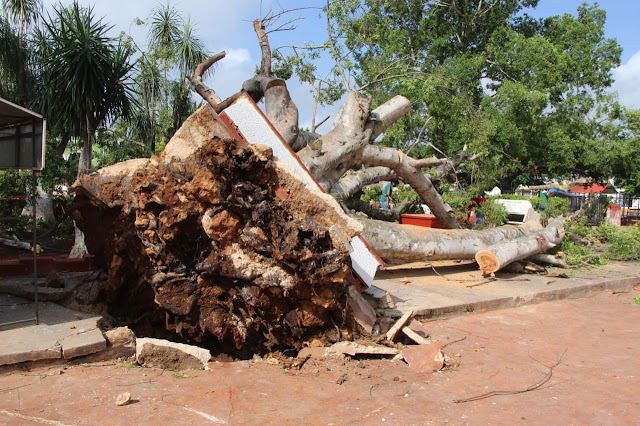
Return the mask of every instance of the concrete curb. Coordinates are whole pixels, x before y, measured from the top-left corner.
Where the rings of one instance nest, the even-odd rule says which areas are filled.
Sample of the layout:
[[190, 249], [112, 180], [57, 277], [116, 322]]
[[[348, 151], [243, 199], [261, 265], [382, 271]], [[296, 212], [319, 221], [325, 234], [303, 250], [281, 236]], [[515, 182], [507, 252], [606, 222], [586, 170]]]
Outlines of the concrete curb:
[[[631, 290], [633, 286], [640, 283], [640, 276], [627, 278], [611, 280], [579, 286], [534, 293], [527, 295], [481, 300], [469, 303], [463, 303], [446, 306], [431, 308], [414, 308], [414, 317], [418, 319], [433, 319], [448, 318], [473, 313], [480, 313], [495, 310], [531, 305], [540, 303], [565, 299], [588, 297], [608, 291], [615, 292], [626, 292]], [[403, 314], [399, 310], [397, 314]]]

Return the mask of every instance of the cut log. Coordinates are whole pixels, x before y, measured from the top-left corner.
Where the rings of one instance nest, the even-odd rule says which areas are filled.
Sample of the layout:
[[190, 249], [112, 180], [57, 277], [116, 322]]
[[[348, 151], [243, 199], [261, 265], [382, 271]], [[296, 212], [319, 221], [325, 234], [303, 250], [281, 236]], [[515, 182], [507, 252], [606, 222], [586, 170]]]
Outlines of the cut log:
[[505, 266], [515, 261], [528, 258], [533, 255], [547, 250], [555, 246], [561, 242], [564, 237], [564, 218], [556, 218], [549, 221], [547, 227], [540, 231], [529, 235], [509, 240], [505, 240], [477, 252], [475, 258], [484, 275], [488, 275], [493, 274]]
[[[349, 240], [362, 231], [358, 222], [348, 218], [331, 197], [322, 194], [337, 205], [329, 205], [327, 199], [315, 195], [303, 182], [274, 160], [270, 148], [244, 145], [228, 137], [229, 131], [213, 118], [213, 109], [206, 104], [184, 123], [159, 157], [131, 160], [82, 176], [74, 185], [79, 227], [85, 232], [87, 245], [97, 264], [107, 270], [108, 278], [101, 290], [112, 315], [131, 327], [137, 335], [178, 338], [218, 352], [222, 351], [244, 358], [279, 348], [299, 348], [304, 340], [322, 332], [330, 323], [342, 324], [347, 304], [345, 279], [349, 272], [349, 251], [337, 233]], [[329, 232], [334, 225], [340, 233]]]

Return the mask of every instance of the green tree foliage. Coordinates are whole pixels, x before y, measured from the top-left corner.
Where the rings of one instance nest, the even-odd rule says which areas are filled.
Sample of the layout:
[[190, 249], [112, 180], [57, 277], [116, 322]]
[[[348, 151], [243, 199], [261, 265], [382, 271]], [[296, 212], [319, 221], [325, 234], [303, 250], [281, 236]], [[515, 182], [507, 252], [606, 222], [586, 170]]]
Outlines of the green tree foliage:
[[539, 0], [479, 0], [440, 2], [424, 0], [351, 0], [346, 2], [332, 2], [329, 12], [338, 33], [344, 36], [344, 48], [350, 52], [351, 71], [359, 85], [374, 97], [374, 104], [378, 104], [397, 94], [406, 96], [413, 101], [412, 117], [387, 132], [382, 143], [405, 149], [414, 145], [412, 155], [432, 155], [434, 146], [448, 155], [453, 155], [467, 144], [472, 151], [483, 155], [479, 166], [485, 186], [493, 186], [496, 178], [506, 183], [527, 173], [532, 180], [543, 176], [575, 173], [596, 177], [613, 173], [614, 159], [622, 161], [621, 155], [601, 155], [623, 146], [624, 153], [637, 149], [638, 143], [630, 143], [625, 120], [634, 119], [634, 113], [625, 113], [607, 90], [612, 84], [612, 69], [620, 64], [621, 49], [617, 42], [604, 36], [605, 12], [596, 5], [581, 5], [575, 15], [568, 14], [535, 20], [526, 14], [527, 9], [536, 7]]
[[196, 66], [208, 57], [205, 47], [189, 17], [185, 16], [168, 2], [153, 9], [146, 22], [137, 19], [135, 24], [148, 26], [148, 50], [141, 49], [133, 39], [129, 38], [129, 42], [135, 46], [140, 56], [135, 82], [139, 96], [137, 107], [128, 122], [130, 129], [128, 134], [147, 146], [149, 153], [154, 154], [160, 150], [182, 123], [198, 107], [191, 97], [188, 84], [185, 77], [194, 71]]
[[82, 8], [75, 2], [66, 8], [59, 5], [54, 8], [53, 15], [44, 20], [44, 29], [41, 46], [47, 52], [41, 52], [41, 76], [45, 115], [65, 124], [72, 130], [75, 136], [79, 136], [83, 139], [82, 168], [91, 169], [92, 147], [98, 127], [104, 124], [107, 120], [127, 116], [132, 108], [132, 93], [130, 89], [130, 77], [133, 66], [131, 61], [132, 49], [129, 44], [110, 38], [107, 34], [110, 28], [102, 19], [96, 19], [91, 8]]

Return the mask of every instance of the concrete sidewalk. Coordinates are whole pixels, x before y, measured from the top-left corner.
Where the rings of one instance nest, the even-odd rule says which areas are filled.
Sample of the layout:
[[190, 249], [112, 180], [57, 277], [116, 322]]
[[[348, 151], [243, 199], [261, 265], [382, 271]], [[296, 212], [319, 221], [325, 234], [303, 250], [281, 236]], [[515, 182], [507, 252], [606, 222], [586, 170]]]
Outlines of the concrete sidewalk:
[[0, 327], [0, 365], [16, 364], [27, 361], [69, 359], [94, 353], [106, 348], [106, 341], [97, 325], [100, 317], [74, 311], [49, 302], [39, 303], [39, 325], [35, 325], [35, 321], [27, 321], [34, 318], [34, 303], [22, 298], [5, 294], [0, 294], [0, 324], [14, 323]]
[[[482, 312], [568, 298], [588, 297], [603, 292], [629, 292], [635, 284], [640, 284], [640, 262], [612, 262], [601, 267], [573, 269], [549, 268], [549, 275], [497, 273], [495, 281], [483, 277], [475, 262], [461, 262], [444, 261], [431, 263], [422, 262], [386, 268], [377, 274], [374, 286], [388, 292], [392, 297], [395, 307], [391, 306], [386, 312], [392, 316], [400, 316], [408, 310], [413, 310], [418, 319], [442, 318], [462, 315], [471, 312]], [[566, 274], [569, 278], [561, 278], [561, 274]]]

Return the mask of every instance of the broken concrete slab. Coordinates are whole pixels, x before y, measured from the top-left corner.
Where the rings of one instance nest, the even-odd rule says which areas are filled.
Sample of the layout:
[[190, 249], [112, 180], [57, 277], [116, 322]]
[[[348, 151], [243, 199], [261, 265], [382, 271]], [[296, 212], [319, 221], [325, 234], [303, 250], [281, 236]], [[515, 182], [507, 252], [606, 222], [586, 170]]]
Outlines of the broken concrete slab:
[[66, 337], [61, 340], [60, 344], [62, 348], [62, 355], [64, 359], [70, 359], [95, 353], [101, 351], [107, 347], [105, 339], [100, 329], [93, 327], [94, 328], [82, 329], [76, 329], [77, 332]]
[[440, 370], [444, 365], [445, 358], [441, 351], [441, 345], [438, 343], [431, 343], [433, 344], [421, 345], [416, 345], [406, 346], [401, 353], [405, 360], [413, 370], [420, 372], [431, 372]]
[[372, 356], [396, 356], [399, 352], [397, 349], [383, 346], [365, 345], [352, 342], [348, 342], [338, 342], [326, 349], [326, 356], [348, 355], [351, 356], [361, 355]]
[[35, 325], [35, 321], [28, 322], [34, 317], [34, 304], [22, 298], [8, 295], [0, 295], [0, 323], [20, 322], [4, 327], [0, 331], [0, 365], [8, 365], [31, 361], [62, 359], [64, 350], [69, 357], [73, 354], [85, 354], [97, 351], [106, 346], [105, 340], [97, 326], [100, 317], [77, 312], [48, 302], [39, 304], [39, 325]]
[[168, 340], [149, 338], [136, 338], [136, 358], [138, 363], [145, 367], [152, 368], [184, 370], [189, 369], [195, 369], [204, 370], [208, 369], [208, 363], [211, 358], [210, 351], [195, 346], [167, 341]]
[[432, 344], [431, 340], [421, 336], [421, 335], [417, 333], [407, 326], [406, 326], [402, 328], [402, 332], [408, 337], [416, 343], [420, 345], [428, 344]]
[[411, 310], [405, 312], [401, 318], [393, 325], [386, 335], [387, 340], [393, 342], [400, 331], [407, 323], [413, 316], [414, 312]]
[[366, 297], [370, 304], [375, 308], [380, 308], [384, 309], [389, 308], [396, 308], [395, 301], [394, 303], [393, 298], [389, 292], [372, 285], [372, 286], [367, 289], [363, 292], [363, 296]]
[[376, 322], [376, 314], [373, 308], [353, 286], [349, 286], [347, 290], [347, 301], [355, 320], [364, 330], [368, 335], [372, 335], [373, 328]]

